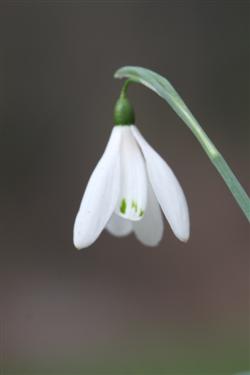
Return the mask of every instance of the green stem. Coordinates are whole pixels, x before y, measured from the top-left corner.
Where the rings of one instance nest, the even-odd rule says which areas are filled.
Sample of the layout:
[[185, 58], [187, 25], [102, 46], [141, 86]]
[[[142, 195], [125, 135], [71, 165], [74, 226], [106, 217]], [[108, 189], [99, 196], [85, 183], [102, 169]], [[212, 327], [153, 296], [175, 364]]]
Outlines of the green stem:
[[247, 194], [232, 171], [223, 157], [204, 131], [184, 102], [180, 96], [167, 79], [152, 71], [141, 67], [127, 66], [116, 71], [115, 78], [128, 78], [124, 85], [122, 90], [127, 91], [128, 86], [131, 82], [140, 83], [152, 90], [165, 100], [190, 129], [201, 145], [215, 167], [222, 177], [241, 209], [250, 222], [250, 201]]
[[127, 96], [127, 92], [129, 84], [133, 83], [134, 81], [130, 79], [128, 79], [125, 81], [120, 93], [120, 96], [123, 97]]

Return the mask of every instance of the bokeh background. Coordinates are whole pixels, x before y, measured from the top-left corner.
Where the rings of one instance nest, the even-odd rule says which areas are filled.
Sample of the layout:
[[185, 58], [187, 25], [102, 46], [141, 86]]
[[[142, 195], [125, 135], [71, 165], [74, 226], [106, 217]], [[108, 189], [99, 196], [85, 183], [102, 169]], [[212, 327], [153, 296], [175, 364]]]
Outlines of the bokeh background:
[[181, 182], [189, 203], [191, 215], [191, 238], [187, 244], [180, 243], [174, 236], [166, 222], [164, 238], [158, 248], [143, 247], [133, 236], [120, 240], [104, 232], [93, 246], [80, 252], [75, 250], [72, 243], [72, 226], [86, 183], [106, 144], [112, 127], [113, 107], [121, 87], [121, 82], [113, 79], [114, 71], [123, 65], [139, 65], [155, 70], [169, 79], [225, 157], [246, 189], [248, 185], [249, 159], [249, 1], [43, 1], [11, 1], [0, 3], [1, 55], [0, 84], [0, 210], [1, 374], [74, 374], [227, 375], [249, 369], [250, 284], [249, 279], [250, 252], [248, 223], [218, 174], [191, 133], [165, 102], [144, 87], [135, 85], [128, 90], [136, 110], [137, 124], [147, 139], [169, 163]]

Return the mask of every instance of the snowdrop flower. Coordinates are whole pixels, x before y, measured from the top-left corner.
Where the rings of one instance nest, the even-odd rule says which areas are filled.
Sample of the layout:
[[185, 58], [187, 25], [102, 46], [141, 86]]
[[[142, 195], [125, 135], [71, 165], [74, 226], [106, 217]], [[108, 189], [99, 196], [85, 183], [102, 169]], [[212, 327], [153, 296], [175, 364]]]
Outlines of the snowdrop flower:
[[164, 229], [162, 211], [174, 233], [182, 241], [187, 241], [189, 237], [189, 215], [187, 203], [182, 189], [175, 175], [167, 164], [147, 142], [134, 124], [134, 111], [124, 92], [120, 97], [115, 107], [114, 118], [115, 125], [105, 150], [89, 180], [74, 224], [74, 244], [76, 248], [80, 249], [91, 246], [105, 228], [108, 232], [117, 237], [123, 237], [133, 232], [139, 241], [148, 246], [156, 246], [162, 238]]

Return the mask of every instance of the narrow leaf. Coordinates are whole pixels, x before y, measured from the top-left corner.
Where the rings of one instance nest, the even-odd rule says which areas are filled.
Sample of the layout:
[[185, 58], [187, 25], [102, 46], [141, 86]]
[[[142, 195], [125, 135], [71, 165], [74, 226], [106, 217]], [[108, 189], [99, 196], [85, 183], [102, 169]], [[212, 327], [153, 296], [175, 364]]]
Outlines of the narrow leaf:
[[115, 74], [115, 78], [126, 78], [131, 81], [139, 83], [147, 87], [152, 90], [166, 101], [189, 128], [200, 143], [213, 164], [220, 174], [240, 207], [247, 218], [250, 222], [250, 201], [247, 194], [230, 168], [227, 163], [202, 128], [177, 92], [167, 79], [152, 71], [141, 67], [131, 66], [126, 66], [117, 70]]

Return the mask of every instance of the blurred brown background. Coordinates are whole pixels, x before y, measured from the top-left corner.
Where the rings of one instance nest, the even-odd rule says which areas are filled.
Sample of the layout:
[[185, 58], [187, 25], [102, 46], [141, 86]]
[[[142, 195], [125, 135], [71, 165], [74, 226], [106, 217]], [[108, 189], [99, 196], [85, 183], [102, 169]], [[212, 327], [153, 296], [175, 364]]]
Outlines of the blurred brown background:
[[246, 220], [221, 179], [188, 129], [162, 100], [145, 88], [135, 85], [129, 89], [129, 95], [135, 106], [138, 126], [148, 140], [170, 164], [181, 182], [188, 200], [191, 214], [191, 239], [186, 245], [174, 238], [166, 222], [164, 239], [158, 248], [145, 248], [132, 236], [120, 241], [104, 232], [93, 246], [78, 253], [72, 245], [72, 226], [86, 183], [106, 144], [112, 127], [113, 106], [122, 83], [112, 78], [115, 70], [124, 65], [140, 65], [154, 70], [167, 77], [179, 92], [246, 188], [248, 184], [249, 152], [249, 1], [119, 1], [76, 1], [16, 2], [0, 2], [1, 55], [0, 146], [0, 191], [1, 363], [2, 373], [39, 374], [53, 369], [53, 373], [110, 374], [216, 374], [221, 375], [249, 369], [249, 326], [250, 320], [249, 291], [249, 228]]

